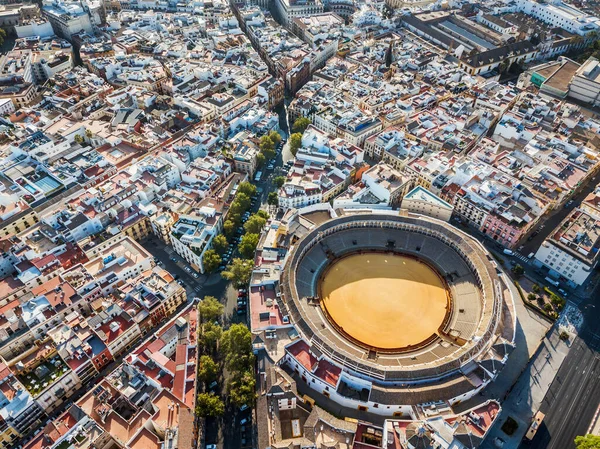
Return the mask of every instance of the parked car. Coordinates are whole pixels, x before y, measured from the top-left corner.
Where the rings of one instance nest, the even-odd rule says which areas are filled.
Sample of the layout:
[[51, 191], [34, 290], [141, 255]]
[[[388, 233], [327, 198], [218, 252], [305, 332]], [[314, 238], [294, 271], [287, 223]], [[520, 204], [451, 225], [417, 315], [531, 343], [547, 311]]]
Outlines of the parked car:
[[238, 292], [241, 293], [247, 293], [247, 290], [245, 289], [238, 289]]
[[246, 293], [244, 292], [238, 292], [238, 298], [246, 297]]
[[553, 285], [557, 287], [561, 284], [559, 282], [549, 277], [546, 277], [545, 280], [552, 285]]
[[199, 279], [199, 275], [198, 274], [194, 272], [193, 274], [192, 272], [193, 277], [197, 279], [198, 277]]
[[512, 255], [510, 256], [514, 255], [514, 252], [512, 250], [508, 249], [504, 249], [503, 252], [506, 255]]
[[246, 313], [246, 310], [243, 308], [238, 308], [237, 310], [237, 314], [240, 315], [242, 315]]

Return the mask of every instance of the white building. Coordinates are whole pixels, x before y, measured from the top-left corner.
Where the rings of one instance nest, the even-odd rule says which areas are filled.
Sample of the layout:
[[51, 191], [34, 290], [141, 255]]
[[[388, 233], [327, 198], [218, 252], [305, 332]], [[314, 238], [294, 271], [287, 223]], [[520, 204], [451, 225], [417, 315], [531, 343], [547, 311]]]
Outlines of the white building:
[[401, 207], [411, 212], [446, 221], [447, 223], [450, 219], [453, 211], [453, 206], [421, 186], [417, 186], [404, 196]]
[[170, 236], [171, 244], [176, 253], [186, 260], [195, 270], [204, 273], [203, 258], [205, 252], [211, 248], [213, 238], [219, 233], [222, 226], [222, 215], [216, 213], [216, 209], [209, 207], [202, 207], [199, 211], [200, 215], [196, 216], [185, 215], [180, 217], [178, 221], [174, 224]]
[[600, 29], [600, 18], [592, 16], [568, 4], [556, 0], [548, 2], [539, 2], [532, 0], [518, 0], [516, 3], [516, 10], [530, 15], [554, 27], [560, 27], [572, 33], [578, 34], [583, 36], [591, 32]]
[[600, 218], [577, 208], [558, 226], [542, 244], [535, 255], [536, 265], [546, 267], [549, 271], [549, 275], [554, 278], [563, 279], [572, 286], [578, 286], [583, 284], [597, 265], [600, 257]]
[[571, 81], [569, 88], [568, 96], [587, 103], [590, 103], [594, 106], [600, 105], [600, 62], [596, 58], [590, 57], [576, 72]]
[[324, 7], [321, 0], [309, 0], [305, 1], [291, 0], [275, 0], [274, 5], [281, 18], [283, 27], [284, 26], [289, 28], [291, 20], [295, 17], [303, 17], [305, 16], [323, 13]]

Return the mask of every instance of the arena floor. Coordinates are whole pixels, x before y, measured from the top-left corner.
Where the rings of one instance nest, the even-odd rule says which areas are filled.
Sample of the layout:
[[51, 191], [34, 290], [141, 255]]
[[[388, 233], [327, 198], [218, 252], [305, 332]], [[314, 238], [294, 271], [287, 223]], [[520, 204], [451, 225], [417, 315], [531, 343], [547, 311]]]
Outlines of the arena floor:
[[348, 256], [334, 262], [321, 279], [320, 290], [323, 305], [332, 320], [349, 336], [367, 346], [387, 350], [400, 349], [419, 344], [437, 332], [447, 313], [448, 301], [445, 285], [436, 272], [427, 265], [411, 257], [396, 255], [372, 253], [363, 253]]

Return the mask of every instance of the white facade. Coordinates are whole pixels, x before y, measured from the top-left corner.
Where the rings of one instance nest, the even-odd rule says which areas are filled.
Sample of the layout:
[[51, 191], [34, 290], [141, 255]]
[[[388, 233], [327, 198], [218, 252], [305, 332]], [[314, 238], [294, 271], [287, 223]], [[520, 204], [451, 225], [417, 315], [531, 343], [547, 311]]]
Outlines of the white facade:
[[569, 88], [568, 96], [587, 103], [590, 103], [595, 106], [600, 105], [600, 62], [594, 58], [589, 58], [577, 71], [575, 75], [572, 79]]
[[412, 190], [403, 198], [401, 207], [411, 212], [427, 216], [448, 222], [450, 220], [454, 207], [450, 204], [435, 195], [419, 185]]

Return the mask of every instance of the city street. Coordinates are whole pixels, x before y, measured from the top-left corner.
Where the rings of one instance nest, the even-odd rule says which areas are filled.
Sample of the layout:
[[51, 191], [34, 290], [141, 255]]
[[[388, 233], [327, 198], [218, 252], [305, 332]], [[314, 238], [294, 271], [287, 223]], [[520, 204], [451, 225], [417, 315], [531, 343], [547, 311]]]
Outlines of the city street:
[[[191, 270], [185, 270], [189, 266], [186, 261], [176, 254], [172, 248], [153, 236], [141, 242], [142, 246], [157, 259], [159, 264], [183, 282], [189, 301], [198, 296], [200, 300], [206, 296], [214, 296], [224, 304], [224, 311], [223, 324], [226, 329], [231, 323], [242, 322], [246, 323], [246, 315], [237, 315], [237, 290], [218, 273], [204, 275]], [[205, 444], [216, 444], [219, 449], [238, 449], [251, 446], [251, 427], [249, 423], [241, 424], [241, 420], [248, 419], [251, 415], [251, 409], [241, 411], [226, 403], [226, 411], [222, 418], [216, 420], [212, 419], [207, 420], [205, 432]], [[267, 169], [268, 161], [262, 169], [262, 177], [256, 183], [253, 178], [248, 179], [258, 188], [258, 199], [249, 212], [254, 213], [260, 209], [271, 211], [267, 203], [268, 194], [275, 189], [272, 181], [274, 177], [284, 174], [282, 167], [284, 160], [289, 160], [292, 156], [287, 142], [278, 153], [273, 170]], [[287, 123], [285, 109], [282, 105], [280, 113], [280, 125], [282, 138], [287, 138]], [[223, 382], [218, 387], [224, 397], [226, 385], [227, 373], [223, 374]], [[232, 256], [236, 258], [236, 251]]]
[[580, 308], [584, 316], [583, 329], [575, 340], [568, 355], [557, 374], [540, 408], [542, 412], [546, 414], [545, 419], [532, 442], [521, 446], [522, 448], [549, 449], [573, 449], [575, 436], [585, 434], [600, 403], [600, 371], [599, 367], [600, 353], [600, 320], [598, 320], [598, 311], [600, 307], [600, 287], [596, 287], [588, 302]]
[[527, 255], [532, 252], [536, 252], [537, 250], [544, 240], [553, 230], [572, 210], [575, 206], [579, 205], [588, 194], [594, 191], [595, 187], [597, 187], [596, 177], [594, 177], [582, 188], [580, 192], [571, 198], [574, 201], [568, 206], [560, 207], [542, 223], [543, 227], [541, 230], [539, 225], [537, 228], [540, 232], [530, 240], [525, 239], [522, 243], [523, 247], [520, 252], [525, 255]]

